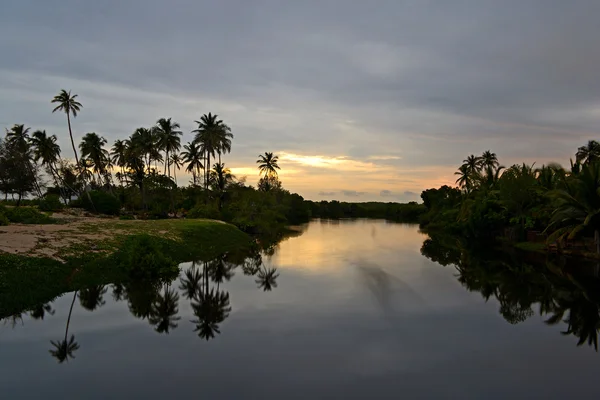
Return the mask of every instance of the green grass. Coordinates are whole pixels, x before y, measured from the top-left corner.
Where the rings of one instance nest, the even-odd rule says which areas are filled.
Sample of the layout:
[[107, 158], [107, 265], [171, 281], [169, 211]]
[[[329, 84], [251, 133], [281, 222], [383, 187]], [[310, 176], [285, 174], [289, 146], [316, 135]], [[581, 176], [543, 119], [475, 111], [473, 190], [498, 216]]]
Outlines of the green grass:
[[128, 221], [111, 220], [82, 226], [80, 230], [68, 231], [65, 235], [76, 235], [82, 231], [101, 234], [118, 231], [115, 235], [107, 239], [77, 243], [59, 252], [64, 262], [48, 258], [0, 253], [0, 318], [26, 311], [41, 303], [49, 302], [63, 293], [93, 286], [126, 281], [134, 275], [138, 278], [154, 278], [165, 275], [172, 276], [177, 274], [177, 264], [188, 261], [212, 259], [224, 253], [249, 252], [254, 246], [250, 237], [232, 225], [210, 220], [184, 220]]

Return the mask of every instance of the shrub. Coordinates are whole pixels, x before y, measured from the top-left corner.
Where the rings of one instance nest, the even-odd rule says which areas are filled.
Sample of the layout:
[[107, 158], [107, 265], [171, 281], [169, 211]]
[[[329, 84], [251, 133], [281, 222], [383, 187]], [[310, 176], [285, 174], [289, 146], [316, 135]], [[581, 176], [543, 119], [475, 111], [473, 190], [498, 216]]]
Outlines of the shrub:
[[209, 205], [203, 204], [198, 204], [187, 213], [186, 217], [194, 219], [197, 218], [216, 219], [220, 219], [221, 215], [218, 209], [215, 205], [207, 204]]
[[178, 263], [165, 254], [161, 245], [158, 239], [152, 236], [145, 234], [128, 237], [123, 245], [121, 250], [116, 255], [118, 259], [118, 263], [127, 271], [131, 277], [142, 278], [154, 278], [171, 272], [178, 271]]
[[63, 209], [63, 205], [60, 200], [59, 196], [54, 194], [49, 194], [42, 199], [39, 204], [39, 209], [42, 211], [46, 211], [50, 212], [59, 211]]
[[119, 217], [119, 220], [133, 220], [136, 218], [132, 215], [128, 214], [124, 215], [120, 215]]
[[0, 226], [5, 226], [9, 225], [9, 221], [10, 222], [4, 213], [0, 212]]
[[7, 209], [4, 214], [10, 222], [16, 223], [31, 224], [49, 224], [57, 222], [52, 218], [47, 215], [40, 212], [36, 209], [29, 207], [13, 207], [15, 208]]
[[108, 193], [100, 191], [90, 191], [89, 194], [93, 204], [90, 204], [89, 197], [85, 193], [81, 195], [79, 200], [73, 204], [79, 205], [87, 211], [111, 215], [118, 215], [121, 207], [120, 201], [114, 196]]

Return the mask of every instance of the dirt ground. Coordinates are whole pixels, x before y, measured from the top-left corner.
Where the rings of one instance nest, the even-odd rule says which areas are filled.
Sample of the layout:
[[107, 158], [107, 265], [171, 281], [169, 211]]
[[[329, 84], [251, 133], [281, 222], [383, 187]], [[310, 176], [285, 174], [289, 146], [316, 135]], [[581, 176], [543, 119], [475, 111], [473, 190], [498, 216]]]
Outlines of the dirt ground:
[[54, 213], [51, 217], [64, 220], [64, 224], [47, 224], [43, 225], [27, 224], [14, 224], [0, 227], [0, 251], [19, 254], [25, 253], [27, 254], [57, 258], [61, 249], [69, 247], [75, 244], [83, 244], [109, 238], [111, 236], [110, 232], [92, 233], [86, 233], [84, 228], [93, 225], [100, 225], [109, 223], [115, 220], [103, 218], [87, 217], [71, 214]]

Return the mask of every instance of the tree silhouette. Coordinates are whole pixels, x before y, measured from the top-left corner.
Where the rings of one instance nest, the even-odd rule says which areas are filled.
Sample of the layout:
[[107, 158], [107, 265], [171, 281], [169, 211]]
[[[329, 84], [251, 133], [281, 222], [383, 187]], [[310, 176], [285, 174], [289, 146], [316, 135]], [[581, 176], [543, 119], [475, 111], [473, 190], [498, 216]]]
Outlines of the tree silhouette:
[[162, 295], [158, 295], [152, 304], [151, 309], [151, 314], [148, 318], [150, 324], [154, 325], [156, 332], [168, 334], [170, 329], [175, 329], [178, 325], [176, 322], [182, 318], [177, 316], [178, 312], [178, 305], [179, 295], [173, 290], [166, 285], [164, 289], [164, 293]]
[[89, 311], [93, 311], [103, 306], [105, 303], [103, 296], [107, 292], [107, 288], [103, 285], [94, 286], [80, 290], [79, 297], [80, 301], [80, 305], [85, 309]]
[[68, 333], [70, 321], [74, 304], [77, 297], [77, 290], [74, 294], [67, 320], [64, 339], [60, 341], [50, 341], [54, 349], [48, 350], [52, 356], [57, 359], [59, 363], [62, 363], [70, 358], [75, 358], [74, 353], [79, 348], [79, 344], [75, 340], [74, 334], [70, 338], [68, 341]]
[[260, 165], [258, 167], [261, 177], [264, 173], [268, 177], [272, 176], [277, 177], [278, 175], [277, 170], [281, 169], [279, 168], [278, 162], [279, 158], [271, 152], [265, 152], [264, 155], [260, 155], [256, 163]]
[[52, 112], [60, 111], [64, 112], [67, 116], [68, 126], [70, 138], [76, 161], [77, 164], [79, 164], [79, 159], [73, 137], [71, 125], [70, 115], [72, 114], [75, 119], [82, 106], [76, 99], [79, 96], [76, 94], [71, 96], [71, 91], [67, 91], [62, 89], [59, 94], [54, 97], [51, 103], [57, 103], [58, 105], [54, 108]]
[[50, 315], [54, 315], [55, 311], [52, 307], [51, 303], [40, 303], [30, 310], [29, 314], [33, 319], [38, 320], [43, 320], [46, 314]]
[[277, 287], [276, 279], [279, 275], [276, 268], [263, 268], [259, 270], [257, 277], [255, 281], [258, 285], [258, 287], [263, 289], [263, 291], [271, 291], [272, 289]]

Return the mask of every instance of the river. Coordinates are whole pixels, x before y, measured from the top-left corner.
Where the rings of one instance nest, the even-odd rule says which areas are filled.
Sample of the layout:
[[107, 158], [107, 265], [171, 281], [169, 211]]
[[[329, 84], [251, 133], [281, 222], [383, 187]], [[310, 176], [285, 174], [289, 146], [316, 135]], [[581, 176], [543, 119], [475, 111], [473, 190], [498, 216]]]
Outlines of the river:
[[[593, 343], [598, 331], [598, 307], [576, 273], [537, 272], [536, 268], [561, 268], [513, 260], [500, 266], [475, 260], [458, 247], [446, 247], [418, 231], [418, 226], [377, 221], [314, 221], [301, 227], [301, 234], [284, 240], [258, 258], [235, 261], [225, 258], [211, 263], [183, 263], [179, 279], [151, 286], [129, 287], [110, 285], [61, 296], [52, 303], [0, 322], [0, 386], [3, 399], [105, 399], [162, 398], [251, 399], [361, 399], [432, 398], [470, 399], [600, 398], [600, 360]], [[594, 272], [584, 285], [598, 280]]]

